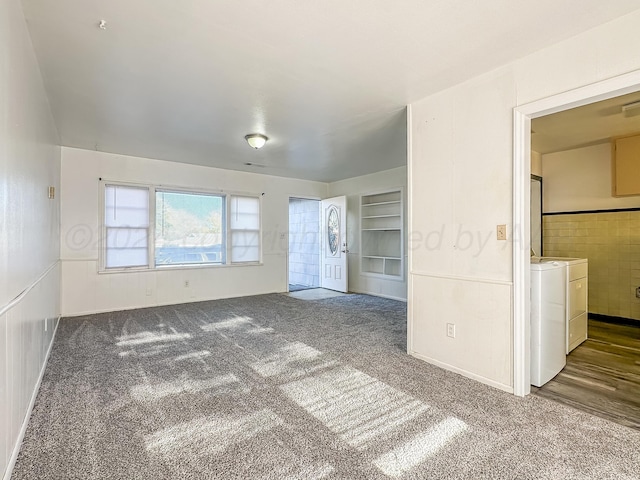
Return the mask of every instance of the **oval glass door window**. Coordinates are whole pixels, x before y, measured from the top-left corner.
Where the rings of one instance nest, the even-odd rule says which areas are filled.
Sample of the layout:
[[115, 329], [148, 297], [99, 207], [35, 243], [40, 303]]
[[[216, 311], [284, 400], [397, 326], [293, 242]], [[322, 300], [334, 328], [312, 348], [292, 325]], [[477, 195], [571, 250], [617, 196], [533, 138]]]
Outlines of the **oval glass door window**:
[[339, 245], [340, 231], [339, 232], [340, 227], [339, 214], [337, 209], [335, 206], [331, 206], [329, 210], [327, 221], [327, 226], [328, 244], [331, 254], [335, 256], [338, 252]]

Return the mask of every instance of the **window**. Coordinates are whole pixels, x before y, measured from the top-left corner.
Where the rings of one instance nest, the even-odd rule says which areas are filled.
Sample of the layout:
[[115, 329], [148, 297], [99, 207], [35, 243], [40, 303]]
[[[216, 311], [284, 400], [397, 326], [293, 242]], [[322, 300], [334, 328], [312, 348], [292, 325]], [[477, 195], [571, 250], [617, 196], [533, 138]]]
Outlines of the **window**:
[[119, 184], [104, 184], [104, 241], [101, 253], [103, 270], [109, 270], [162, 268], [179, 265], [221, 265], [259, 262], [261, 257], [260, 197], [248, 195], [232, 195], [172, 190], [150, 186], [117, 185]]
[[237, 196], [233, 195], [231, 198], [230, 220], [231, 242], [231, 263], [254, 262], [259, 261], [260, 255], [260, 202], [258, 197]]
[[105, 185], [105, 215], [104, 219], [106, 252], [104, 264], [106, 268], [138, 267], [149, 266], [149, 188], [114, 185]]
[[224, 263], [225, 254], [224, 227], [225, 197], [220, 195], [188, 193], [156, 190], [155, 253], [155, 265], [214, 263], [220, 264]]

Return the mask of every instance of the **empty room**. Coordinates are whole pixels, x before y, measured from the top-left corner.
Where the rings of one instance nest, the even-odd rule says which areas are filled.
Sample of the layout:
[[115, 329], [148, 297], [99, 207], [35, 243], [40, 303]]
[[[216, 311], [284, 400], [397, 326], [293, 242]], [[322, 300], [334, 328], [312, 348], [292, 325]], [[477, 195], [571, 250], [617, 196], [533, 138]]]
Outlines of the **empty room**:
[[[637, 0], [538, 2], [452, 0], [272, 2], [0, 0], [0, 443], [0, 471], [5, 479], [117, 478], [324, 479], [516, 478], [521, 479], [640, 479], [640, 246], [640, 228], [633, 212], [640, 210], [640, 104], [640, 5]], [[538, 147], [541, 131], [554, 117], [581, 107], [626, 128], [553, 149]], [[571, 175], [562, 181], [555, 158], [571, 157]], [[568, 194], [561, 182], [571, 185], [572, 205], [555, 207]], [[586, 138], [570, 121], [563, 131]], [[577, 238], [590, 227], [594, 240]], [[577, 402], [562, 395], [569, 387]]]

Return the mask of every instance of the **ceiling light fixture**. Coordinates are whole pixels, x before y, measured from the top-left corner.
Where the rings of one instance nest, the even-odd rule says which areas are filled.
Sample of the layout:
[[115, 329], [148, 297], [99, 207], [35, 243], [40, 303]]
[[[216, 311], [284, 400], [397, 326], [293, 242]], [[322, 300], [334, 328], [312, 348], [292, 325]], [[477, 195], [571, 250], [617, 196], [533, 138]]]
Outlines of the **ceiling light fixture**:
[[264, 146], [268, 139], [265, 135], [256, 133], [252, 134], [245, 135], [245, 139], [250, 146], [255, 149], [259, 149]]

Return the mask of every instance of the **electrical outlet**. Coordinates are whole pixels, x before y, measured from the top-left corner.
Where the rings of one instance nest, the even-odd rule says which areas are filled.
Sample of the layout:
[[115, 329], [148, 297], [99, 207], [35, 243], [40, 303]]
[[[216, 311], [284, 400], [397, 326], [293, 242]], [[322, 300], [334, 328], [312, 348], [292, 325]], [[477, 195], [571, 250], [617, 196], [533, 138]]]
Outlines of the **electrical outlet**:
[[449, 323], [447, 323], [447, 336], [453, 338], [455, 338], [455, 324]]
[[636, 288], [636, 297], [639, 298], [640, 298], [640, 286]]
[[506, 224], [501, 224], [503, 225], [497, 225], [497, 240], [506, 240], [507, 238]]
[[189, 280], [185, 280], [184, 282], [184, 286], [185, 288], [189, 288], [190, 284]]
[[152, 290], [151, 288], [147, 288], [146, 291], [146, 296], [151, 296], [152, 294]]

